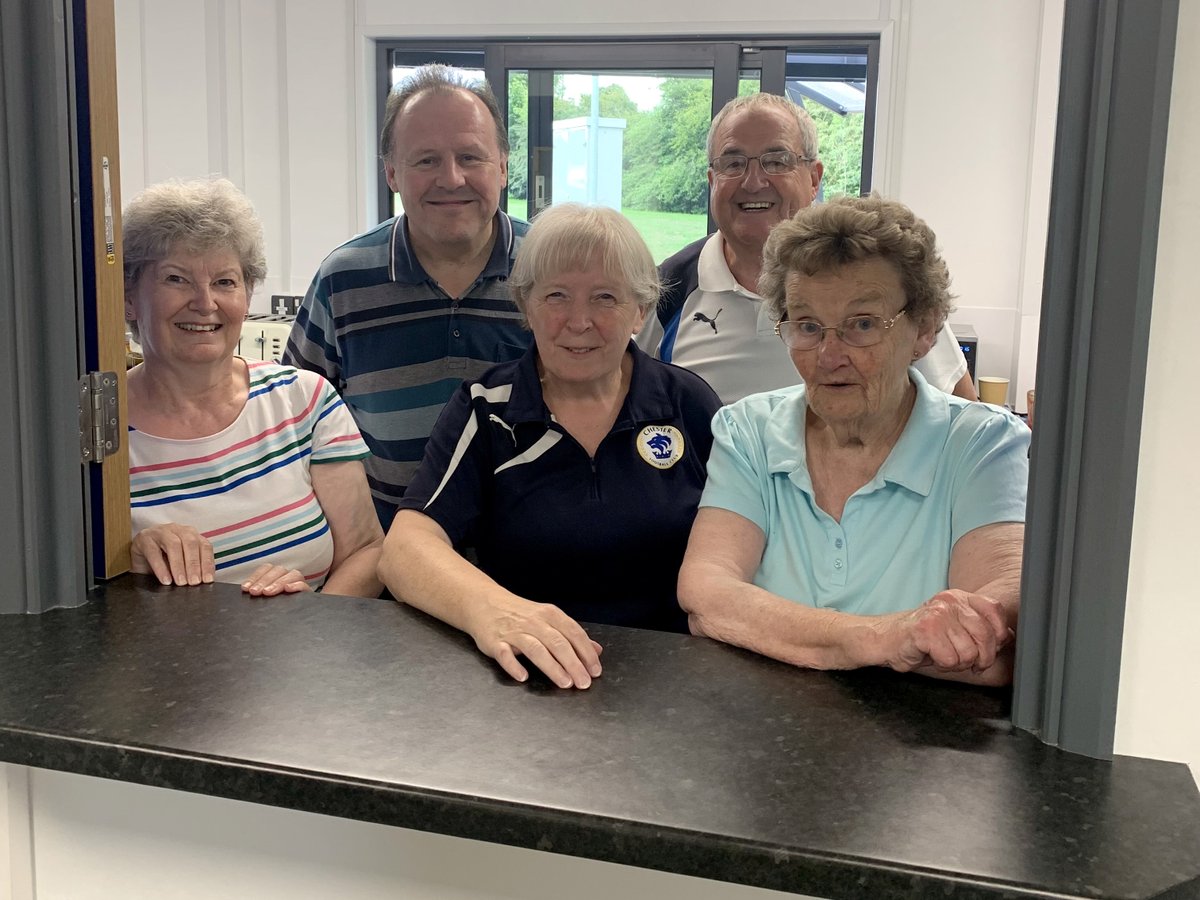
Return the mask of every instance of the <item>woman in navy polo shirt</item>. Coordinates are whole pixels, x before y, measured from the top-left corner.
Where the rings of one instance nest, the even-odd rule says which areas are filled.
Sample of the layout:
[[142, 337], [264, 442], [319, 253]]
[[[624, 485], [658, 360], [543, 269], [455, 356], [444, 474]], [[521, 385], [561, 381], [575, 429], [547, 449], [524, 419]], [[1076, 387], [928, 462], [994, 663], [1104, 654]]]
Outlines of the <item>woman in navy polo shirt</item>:
[[1027, 427], [1006, 410], [949, 396], [928, 385], [911, 363], [928, 352], [950, 309], [949, 275], [932, 230], [901, 203], [874, 197], [846, 197], [807, 208], [774, 229], [765, 247], [760, 292], [778, 316], [776, 331], [787, 346], [804, 384], [743, 398], [717, 415], [707, 483], [678, 587], [693, 630], [808, 668], [844, 668], [878, 665], [954, 679], [999, 683], [1010, 681], [1012, 638], [1018, 613], [1029, 438]]
[[[463, 385], [443, 411], [385, 542], [379, 573], [394, 596], [469, 633], [482, 651], [520, 682], [528, 677], [521, 655], [561, 687], [587, 688], [601, 670], [599, 651], [580, 621], [686, 632], [688, 625], [675, 597], [677, 576], [704, 482], [717, 396], [699, 376], [649, 358], [630, 341], [656, 306], [661, 287], [651, 253], [630, 222], [612, 209], [563, 203], [540, 214], [521, 244], [509, 281], [512, 296], [534, 334], [534, 344], [521, 360], [496, 366]], [[475, 552], [478, 568], [460, 555], [467, 547]]]

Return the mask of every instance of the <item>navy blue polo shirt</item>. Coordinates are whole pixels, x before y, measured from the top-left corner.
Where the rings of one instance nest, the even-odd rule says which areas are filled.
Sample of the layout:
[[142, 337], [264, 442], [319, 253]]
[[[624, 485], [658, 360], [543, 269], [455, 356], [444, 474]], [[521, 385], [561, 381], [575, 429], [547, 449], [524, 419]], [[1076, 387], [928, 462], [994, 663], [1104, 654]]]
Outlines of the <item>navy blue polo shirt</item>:
[[464, 383], [447, 404], [432, 433], [421, 464], [399, 507], [426, 513], [439, 523], [457, 549], [474, 547], [480, 568], [502, 586], [528, 600], [554, 604], [578, 621], [686, 632], [686, 618], [677, 603], [677, 576], [703, 488], [711, 440], [711, 421], [721, 402], [700, 376], [653, 359], [630, 343], [633, 365], [629, 391], [614, 425], [592, 458], [552, 417], [542, 398], [534, 346], [518, 361], [494, 366], [477, 381]]

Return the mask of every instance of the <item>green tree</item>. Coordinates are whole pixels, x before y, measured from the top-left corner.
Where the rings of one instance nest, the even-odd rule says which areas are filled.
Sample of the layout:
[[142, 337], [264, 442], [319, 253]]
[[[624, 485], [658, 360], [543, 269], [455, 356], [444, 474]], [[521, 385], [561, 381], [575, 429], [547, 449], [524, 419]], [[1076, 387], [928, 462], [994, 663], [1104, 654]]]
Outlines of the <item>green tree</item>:
[[510, 197], [518, 199], [528, 199], [527, 174], [528, 122], [528, 75], [524, 71], [510, 74], [508, 86], [508, 127], [510, 147], [509, 164], [508, 193]]
[[[639, 114], [637, 107], [621, 85], [612, 84], [600, 87], [600, 106], [599, 115], [602, 117], [630, 119]], [[569, 118], [591, 116], [591, 92], [582, 93], [576, 100], [565, 98], [565, 89], [560, 93], [558, 83], [561, 76], [556, 76], [554, 107], [554, 117], [556, 121]]]
[[667, 78], [660, 85], [661, 101], [653, 111], [639, 114], [630, 124], [626, 131], [623, 179], [623, 205], [631, 209], [660, 210], [689, 213], [705, 212], [707, 201], [705, 139], [711, 117], [711, 87], [707, 80], [687, 78]]
[[863, 127], [864, 117], [860, 114], [843, 115], [815, 102], [810, 102], [806, 107], [816, 125], [819, 142], [821, 160], [824, 166], [823, 187], [825, 197], [831, 197], [841, 194], [856, 196], [861, 192], [861, 178]]
[[564, 75], [557, 73], [553, 77], [553, 117], [555, 121], [587, 115], [590, 111], [590, 95], [587, 96], [586, 106], [584, 104], [584, 97], [570, 99], [566, 97], [566, 87]]
[[[600, 115], [604, 117], [625, 119], [627, 123], [641, 114], [636, 104], [628, 95], [623, 86], [616, 84], [600, 87]], [[590, 95], [587, 99], [590, 115]]]

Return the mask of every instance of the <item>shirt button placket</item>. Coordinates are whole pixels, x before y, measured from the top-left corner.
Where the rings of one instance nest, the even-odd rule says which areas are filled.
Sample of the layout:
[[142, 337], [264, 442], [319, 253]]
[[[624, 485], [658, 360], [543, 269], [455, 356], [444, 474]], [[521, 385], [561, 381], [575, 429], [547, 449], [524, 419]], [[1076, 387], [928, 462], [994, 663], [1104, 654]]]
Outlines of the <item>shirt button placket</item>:
[[840, 526], [834, 528], [831, 542], [832, 548], [833, 568], [832, 579], [835, 584], [845, 586], [847, 578], [847, 570], [844, 532]]
[[448, 350], [449, 363], [448, 368], [452, 370], [466, 370], [465, 354], [461, 346], [461, 331], [458, 325], [458, 315], [461, 303], [457, 300], [453, 300], [450, 306], [450, 312], [448, 323], [450, 330], [450, 338]]

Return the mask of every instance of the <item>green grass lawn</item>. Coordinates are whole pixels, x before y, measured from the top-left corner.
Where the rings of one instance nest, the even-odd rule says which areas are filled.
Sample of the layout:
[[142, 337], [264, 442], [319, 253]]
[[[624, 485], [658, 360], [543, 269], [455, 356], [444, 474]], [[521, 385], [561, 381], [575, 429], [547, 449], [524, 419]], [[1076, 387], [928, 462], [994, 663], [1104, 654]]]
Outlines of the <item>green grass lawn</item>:
[[[676, 252], [684, 246], [706, 235], [707, 231], [707, 215], [643, 210], [622, 210], [640, 232], [647, 243], [655, 261], [660, 262]], [[516, 218], [527, 219], [527, 200], [510, 198], [508, 202], [508, 213]]]

